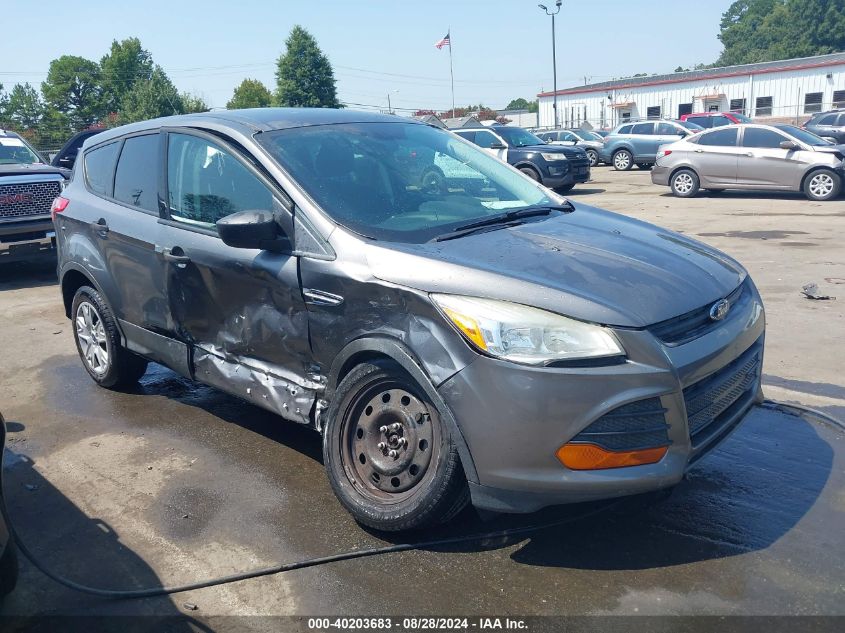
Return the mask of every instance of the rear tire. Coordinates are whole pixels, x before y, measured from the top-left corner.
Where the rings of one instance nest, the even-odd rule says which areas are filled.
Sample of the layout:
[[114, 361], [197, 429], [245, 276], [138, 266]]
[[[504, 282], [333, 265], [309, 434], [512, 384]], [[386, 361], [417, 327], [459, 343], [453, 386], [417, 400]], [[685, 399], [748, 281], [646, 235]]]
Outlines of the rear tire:
[[699, 178], [695, 172], [689, 169], [680, 169], [671, 176], [670, 185], [672, 192], [676, 197], [685, 198], [690, 198], [694, 196], [698, 193], [700, 186]]
[[614, 153], [612, 157], [612, 163], [615, 170], [620, 171], [628, 171], [632, 169], [634, 163], [633, 156], [630, 151], [623, 149]]
[[329, 408], [323, 441], [324, 462], [332, 489], [341, 503], [359, 523], [381, 531], [395, 531], [417, 529], [448, 521], [464, 508], [469, 499], [468, 488], [458, 454], [456, 443], [436, 406], [412, 378], [396, 363], [385, 360], [361, 364], [353, 369], [340, 383]]
[[842, 184], [840, 176], [829, 169], [819, 169], [811, 173], [805, 180], [803, 189], [805, 194], [808, 199], [816, 201], [826, 201], [831, 200], [839, 196]]
[[75, 343], [84, 367], [94, 381], [104, 388], [118, 388], [136, 383], [146, 372], [148, 361], [130, 352], [121, 346], [119, 333], [116, 321], [110, 308], [102, 296], [91, 286], [82, 286], [76, 293], [73, 300], [71, 313]]
[[536, 182], [540, 182], [540, 177], [538, 173], [534, 169], [527, 167], [522, 167], [518, 170]]

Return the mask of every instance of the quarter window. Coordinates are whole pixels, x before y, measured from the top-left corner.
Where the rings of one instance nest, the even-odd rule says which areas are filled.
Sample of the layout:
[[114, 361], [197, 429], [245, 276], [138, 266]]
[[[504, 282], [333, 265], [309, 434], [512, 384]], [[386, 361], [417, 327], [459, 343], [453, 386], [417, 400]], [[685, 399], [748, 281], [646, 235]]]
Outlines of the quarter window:
[[745, 128], [742, 145], [745, 147], [756, 148], [779, 148], [780, 143], [788, 139], [780, 134], [764, 128], [749, 128]]
[[619, 129], [618, 134], [630, 134], [633, 126], [629, 125], [626, 125]]
[[168, 144], [168, 162], [167, 177], [169, 210], [173, 220], [212, 229], [217, 220], [239, 211], [250, 210], [260, 210], [269, 211], [273, 209], [273, 197], [271, 191], [251, 172], [229, 152], [216, 144], [199, 137], [171, 133]]
[[709, 146], [735, 146], [737, 140], [738, 130], [735, 126], [727, 127], [703, 134], [698, 140], [698, 144]]
[[90, 190], [95, 193], [106, 196], [111, 195], [115, 161], [120, 146], [120, 142], [114, 142], [89, 151], [85, 155], [85, 180]]
[[116, 167], [113, 198], [123, 203], [153, 212], [158, 212], [158, 166], [159, 134], [126, 138]]

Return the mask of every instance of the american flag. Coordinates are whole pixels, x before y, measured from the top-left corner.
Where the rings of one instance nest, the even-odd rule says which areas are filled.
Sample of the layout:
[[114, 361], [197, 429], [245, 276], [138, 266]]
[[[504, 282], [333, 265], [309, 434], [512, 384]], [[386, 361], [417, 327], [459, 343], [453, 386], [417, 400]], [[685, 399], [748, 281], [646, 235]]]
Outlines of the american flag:
[[437, 49], [441, 49], [445, 46], [450, 46], [451, 48], [450, 35], [448, 31], [446, 35], [446, 36], [439, 40], [435, 45]]

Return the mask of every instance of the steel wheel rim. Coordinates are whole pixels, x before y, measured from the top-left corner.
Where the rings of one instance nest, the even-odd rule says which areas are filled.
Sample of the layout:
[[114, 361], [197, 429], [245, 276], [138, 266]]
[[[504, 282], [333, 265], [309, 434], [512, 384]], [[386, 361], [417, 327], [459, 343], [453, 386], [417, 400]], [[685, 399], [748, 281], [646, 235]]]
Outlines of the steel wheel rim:
[[813, 195], [817, 197], [826, 197], [830, 195], [834, 188], [834, 182], [832, 177], [828, 174], [817, 174], [810, 180], [810, 190]]
[[110, 356], [108, 346], [108, 342], [102, 318], [95, 305], [83, 300], [78, 306], [75, 318], [75, 329], [81, 355], [89, 370], [99, 376], [104, 375], [109, 369]]
[[588, 156], [590, 163], [591, 167], [596, 165], [598, 161], [598, 156], [596, 152], [592, 151], [588, 152]]
[[692, 178], [689, 174], [683, 173], [675, 177], [675, 188], [678, 193], [685, 194], [689, 193], [693, 187], [693, 182]]
[[619, 152], [614, 159], [614, 164], [617, 169], [623, 169], [627, 168], [630, 164], [631, 160], [629, 155], [625, 152]]
[[355, 489], [367, 499], [381, 503], [398, 503], [412, 496], [433, 476], [440, 448], [439, 426], [426, 405], [410, 390], [395, 381], [381, 381], [358, 393], [348, 410], [341, 432], [341, 456], [346, 477]]

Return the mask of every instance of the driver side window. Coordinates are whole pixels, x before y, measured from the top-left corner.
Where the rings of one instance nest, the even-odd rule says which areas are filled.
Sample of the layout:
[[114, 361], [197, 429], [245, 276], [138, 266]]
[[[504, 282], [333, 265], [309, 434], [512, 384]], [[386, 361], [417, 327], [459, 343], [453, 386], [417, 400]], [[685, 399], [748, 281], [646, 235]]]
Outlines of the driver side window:
[[174, 133], [169, 135], [167, 180], [169, 211], [173, 220], [212, 229], [217, 220], [239, 211], [250, 210], [273, 210], [273, 194], [263, 183], [229, 152], [213, 142], [197, 136]]
[[476, 133], [475, 139], [475, 143], [480, 147], [485, 148], [490, 148], [494, 145], [501, 144], [503, 143], [493, 134], [487, 131], [480, 131]]

